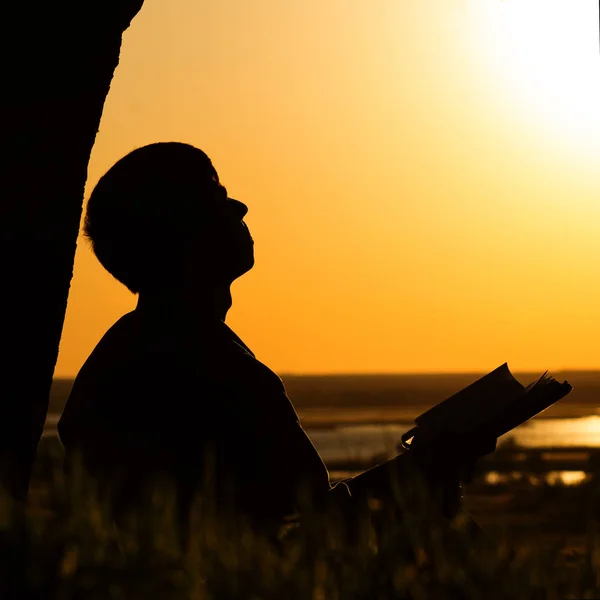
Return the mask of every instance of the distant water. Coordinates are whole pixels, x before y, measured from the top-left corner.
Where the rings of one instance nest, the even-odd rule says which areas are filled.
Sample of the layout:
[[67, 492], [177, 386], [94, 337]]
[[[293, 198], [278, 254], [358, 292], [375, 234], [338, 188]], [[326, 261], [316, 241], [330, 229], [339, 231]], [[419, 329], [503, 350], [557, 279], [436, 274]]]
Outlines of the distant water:
[[[389, 425], [376, 425], [366, 424], [342, 426], [330, 428], [307, 429], [307, 433], [325, 462], [336, 462], [351, 459], [368, 459], [376, 455], [394, 456], [397, 452], [396, 447], [400, 440], [401, 435], [412, 427], [412, 422]], [[535, 418], [515, 429], [500, 439], [499, 444], [511, 437], [519, 445], [531, 448], [547, 446], [548, 447], [600, 447], [600, 416], [595, 415], [577, 418]], [[56, 424], [60, 415], [51, 412], [47, 417], [45, 435], [56, 435]]]
[[[412, 427], [411, 423], [393, 425], [363, 425], [339, 427], [331, 430], [306, 430], [325, 461], [337, 461], [345, 459], [368, 458], [377, 454], [391, 456], [397, 453], [396, 446], [399, 442], [401, 435]], [[531, 448], [540, 447], [600, 447], [600, 416], [589, 416], [578, 418], [554, 419], [540, 418], [534, 419], [501, 437], [499, 445], [510, 438], [520, 446]]]

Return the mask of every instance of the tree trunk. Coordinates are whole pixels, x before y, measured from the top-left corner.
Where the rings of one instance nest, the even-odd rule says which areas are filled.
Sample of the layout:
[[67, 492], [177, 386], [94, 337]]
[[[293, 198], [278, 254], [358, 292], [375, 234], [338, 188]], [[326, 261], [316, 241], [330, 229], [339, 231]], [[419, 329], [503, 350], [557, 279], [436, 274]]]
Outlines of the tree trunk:
[[122, 34], [143, 5], [143, 0], [14, 0], [5, 2], [0, 10], [3, 27], [3, 52], [2, 91], [0, 95], [0, 141], [4, 158], [0, 160], [0, 328], [2, 355], [0, 362], [0, 482], [17, 501], [26, 499], [32, 465], [47, 413], [49, 393], [61, 335], [72, 273], [88, 163], [111, 80], [119, 59]]

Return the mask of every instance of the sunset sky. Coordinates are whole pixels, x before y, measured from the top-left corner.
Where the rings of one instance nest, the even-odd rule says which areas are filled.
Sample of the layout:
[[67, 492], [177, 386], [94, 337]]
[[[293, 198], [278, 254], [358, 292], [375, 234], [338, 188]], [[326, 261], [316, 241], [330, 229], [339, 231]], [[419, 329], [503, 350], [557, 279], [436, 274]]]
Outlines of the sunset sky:
[[[262, 361], [279, 373], [459, 371], [489, 371], [507, 360], [512, 371], [600, 367], [600, 61], [598, 0], [148, 0], [124, 36], [121, 58], [108, 98], [90, 164], [86, 199], [101, 175], [118, 159], [136, 147], [156, 141], [184, 141], [202, 148], [212, 159], [231, 195], [250, 206], [246, 219], [255, 240], [256, 268], [232, 285], [234, 304], [226, 320]], [[74, 376], [102, 335], [119, 316], [135, 307], [136, 298], [104, 271], [80, 238], [56, 376]]]

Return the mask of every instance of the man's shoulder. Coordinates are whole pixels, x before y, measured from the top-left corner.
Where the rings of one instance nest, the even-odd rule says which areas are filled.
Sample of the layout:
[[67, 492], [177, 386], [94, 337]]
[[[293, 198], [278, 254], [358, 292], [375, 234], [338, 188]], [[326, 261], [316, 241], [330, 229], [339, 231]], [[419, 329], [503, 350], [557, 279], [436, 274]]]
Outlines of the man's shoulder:
[[134, 311], [123, 316], [109, 328], [93, 350], [76, 377], [72, 393], [89, 395], [99, 391], [103, 397], [110, 391], [112, 395], [144, 390], [148, 393], [166, 388], [174, 390], [181, 388], [194, 392], [216, 388], [231, 392], [235, 390], [247, 393], [286, 392], [281, 379], [270, 369], [258, 360], [245, 344], [227, 327], [222, 324], [190, 329], [177, 325], [158, 328], [149, 327]]

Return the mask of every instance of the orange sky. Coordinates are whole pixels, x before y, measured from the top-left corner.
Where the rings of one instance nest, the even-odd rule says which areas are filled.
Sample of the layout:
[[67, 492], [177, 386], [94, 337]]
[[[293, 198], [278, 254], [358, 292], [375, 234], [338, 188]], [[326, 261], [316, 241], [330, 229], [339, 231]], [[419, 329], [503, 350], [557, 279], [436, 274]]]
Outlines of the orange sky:
[[[251, 208], [246, 219], [256, 241], [256, 268], [233, 285], [234, 304], [227, 321], [263, 361], [279, 373], [443, 371], [489, 371], [507, 360], [513, 371], [600, 367], [600, 52], [598, 46], [598, 4], [596, 0], [227, 0], [207, 3], [196, 0], [148, 0], [124, 37], [121, 60], [110, 91], [90, 165], [87, 195], [104, 171], [133, 148], [154, 141], [177, 140], [191, 143], [208, 152], [231, 196], [243, 200]], [[74, 376], [108, 326], [136, 303], [136, 298], [107, 274], [80, 239], [56, 376]]]

